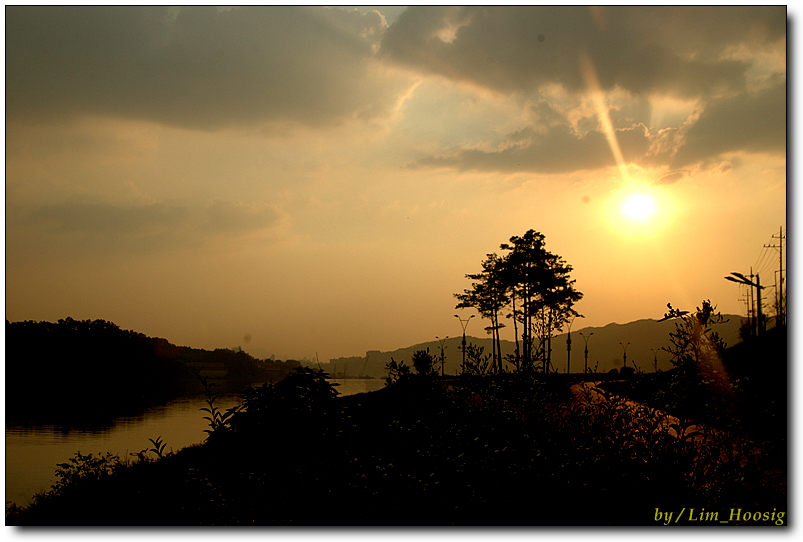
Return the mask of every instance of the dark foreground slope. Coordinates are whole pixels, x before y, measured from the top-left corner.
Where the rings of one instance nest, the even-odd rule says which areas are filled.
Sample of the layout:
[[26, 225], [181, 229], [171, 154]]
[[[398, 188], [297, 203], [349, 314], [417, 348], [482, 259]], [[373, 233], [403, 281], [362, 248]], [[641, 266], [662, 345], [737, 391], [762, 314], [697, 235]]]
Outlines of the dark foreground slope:
[[[206, 443], [157, 460], [153, 455], [133, 461], [79, 457], [61, 469], [62, 482], [50, 493], [37, 497], [29, 508], [7, 510], [7, 525], [300, 525], [305, 526], [420, 525], [659, 525], [658, 513], [706, 509], [731, 523], [785, 525], [786, 489], [783, 479], [766, 475], [773, 467], [751, 454], [757, 443], [733, 432], [719, 430], [700, 448], [693, 438], [677, 438], [654, 423], [661, 415], [631, 414], [614, 398], [587, 408], [572, 407], [568, 380], [562, 375], [541, 376], [516, 374], [446, 381], [412, 376], [376, 392], [337, 399], [321, 373], [301, 368], [277, 384], [246, 391], [241, 411], [219, 424]], [[730, 510], [774, 513], [765, 520], [733, 520]]]

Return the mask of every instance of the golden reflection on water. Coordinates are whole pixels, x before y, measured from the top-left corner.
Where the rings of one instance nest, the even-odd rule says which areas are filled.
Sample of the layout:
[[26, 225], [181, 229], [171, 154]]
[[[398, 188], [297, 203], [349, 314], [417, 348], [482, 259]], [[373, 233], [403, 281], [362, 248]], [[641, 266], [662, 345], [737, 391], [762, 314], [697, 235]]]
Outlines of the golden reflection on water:
[[[6, 500], [21, 505], [28, 504], [35, 493], [48, 490], [56, 480], [55, 471], [57, 464], [67, 462], [77, 452], [99, 455], [108, 452], [124, 457], [151, 447], [150, 439], [162, 438], [167, 451], [180, 449], [203, 441], [207, 436], [203, 429], [208, 429], [208, 423], [200, 409], [206, 406], [204, 397], [182, 399], [148, 410], [140, 416], [118, 418], [112, 426], [74, 430], [52, 425], [30, 426], [6, 426]], [[377, 390], [384, 386], [384, 379], [330, 379], [341, 396]], [[231, 394], [219, 396], [216, 406], [222, 410], [240, 404], [240, 396]]]

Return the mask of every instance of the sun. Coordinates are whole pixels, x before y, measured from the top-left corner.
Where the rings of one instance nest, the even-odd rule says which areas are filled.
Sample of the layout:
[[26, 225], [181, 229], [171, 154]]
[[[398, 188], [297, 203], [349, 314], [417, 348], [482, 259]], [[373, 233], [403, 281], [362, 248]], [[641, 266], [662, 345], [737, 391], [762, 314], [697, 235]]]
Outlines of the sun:
[[644, 194], [634, 194], [624, 201], [621, 209], [623, 214], [632, 220], [638, 222], [645, 222], [654, 214], [656, 206], [655, 201], [652, 197]]

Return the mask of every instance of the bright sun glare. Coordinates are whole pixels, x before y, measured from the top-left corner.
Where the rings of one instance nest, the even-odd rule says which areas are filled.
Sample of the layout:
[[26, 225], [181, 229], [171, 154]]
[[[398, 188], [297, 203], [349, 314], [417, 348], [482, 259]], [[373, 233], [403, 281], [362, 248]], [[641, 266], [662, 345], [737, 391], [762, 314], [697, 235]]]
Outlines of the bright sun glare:
[[655, 210], [655, 201], [649, 196], [642, 194], [635, 194], [626, 200], [622, 207], [622, 212], [631, 219], [642, 223], [651, 217]]

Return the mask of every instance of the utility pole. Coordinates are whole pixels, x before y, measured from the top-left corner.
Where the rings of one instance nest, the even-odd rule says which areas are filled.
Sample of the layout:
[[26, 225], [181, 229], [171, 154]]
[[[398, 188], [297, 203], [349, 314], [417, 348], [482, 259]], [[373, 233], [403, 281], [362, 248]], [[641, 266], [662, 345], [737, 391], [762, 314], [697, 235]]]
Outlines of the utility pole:
[[746, 294], [742, 295], [743, 289], [740, 289], [740, 294], [739, 301], [742, 301], [744, 303], [747, 316], [747, 322], [748, 326], [752, 329], [751, 320], [751, 315], [750, 311], [751, 309], [749, 301], [749, 296]]
[[[764, 287], [760, 285], [760, 279], [759, 274], [753, 275], [751, 266], [750, 279], [748, 279], [743, 274], [734, 272], [731, 273], [732, 276], [725, 277], [726, 280], [750, 286], [756, 288], [756, 298], [757, 302], [754, 308], [755, 316], [755, 321], [753, 322], [754, 336], [758, 336], [762, 329], [762, 322], [761, 291]], [[755, 282], [752, 281], [753, 277], [755, 277]]]
[[763, 333], [763, 329], [764, 323], [763, 319], [762, 310], [761, 289], [763, 288], [760, 284], [760, 278], [758, 272], [755, 276], [756, 278], [756, 282], [757, 310], [757, 334]]
[[779, 240], [779, 244], [764, 245], [765, 248], [777, 248], [779, 251], [779, 268], [780, 278], [778, 286], [776, 289], [777, 302], [776, 317], [776, 325], [781, 325], [785, 324], [785, 308], [783, 305], [783, 241], [784, 237], [783, 232], [783, 227], [781, 227], [777, 237], [773, 235], [772, 238]]
[[757, 296], [753, 292], [753, 288], [756, 284], [753, 282], [754, 276], [752, 272], [752, 267], [750, 267], [750, 285], [752, 286], [750, 289], [751, 300], [752, 320], [752, 324], [753, 336], [757, 338], [758, 334], [759, 322], [760, 320], [758, 316], [756, 301]]
[[750, 282], [749, 286], [751, 286], [749, 289], [750, 309], [751, 331], [752, 335], [755, 337], [757, 333], [757, 325], [756, 314], [755, 297], [753, 291], [753, 286], [752, 281], [753, 277], [752, 272], [752, 266], [750, 269]]

